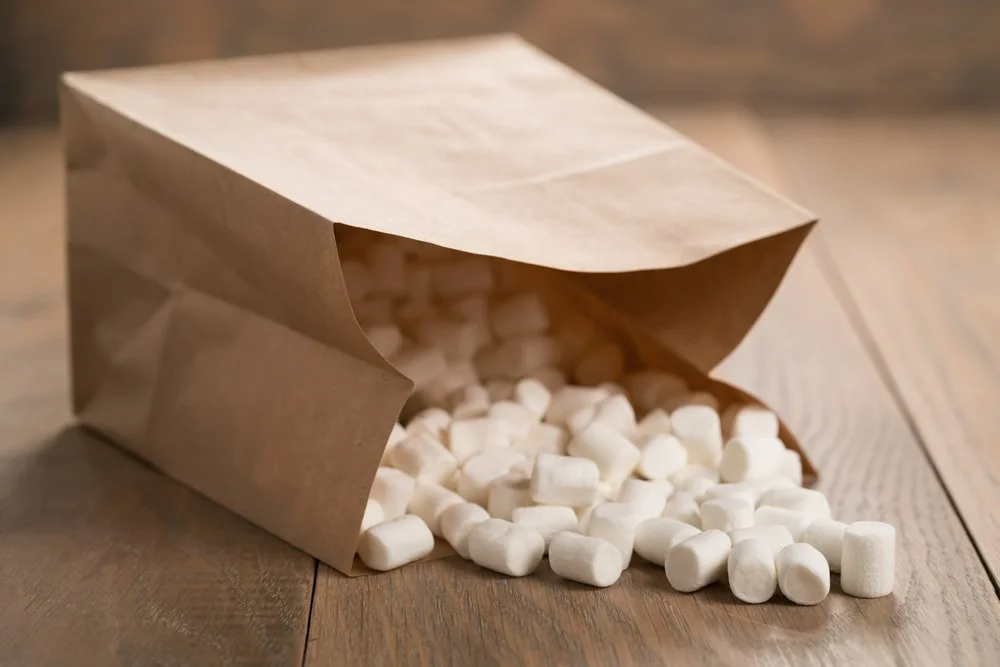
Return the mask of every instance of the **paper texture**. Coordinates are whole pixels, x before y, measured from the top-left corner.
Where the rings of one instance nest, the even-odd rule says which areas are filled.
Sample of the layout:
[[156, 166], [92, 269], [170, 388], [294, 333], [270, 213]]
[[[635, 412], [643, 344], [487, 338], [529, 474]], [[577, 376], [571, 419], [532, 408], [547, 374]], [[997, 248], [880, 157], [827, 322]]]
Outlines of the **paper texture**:
[[742, 175], [679, 135], [514, 37], [496, 37], [66, 75], [60, 92], [67, 170], [68, 244], [74, 407], [82, 423], [101, 431], [161, 470], [343, 572], [349, 571], [365, 499], [387, 435], [412, 386], [373, 350], [353, 316], [339, 266], [336, 235], [343, 224], [562, 271], [630, 316], [626, 323], [656, 334], [656, 348], [701, 378], [742, 339], [773, 293], [815, 217]]

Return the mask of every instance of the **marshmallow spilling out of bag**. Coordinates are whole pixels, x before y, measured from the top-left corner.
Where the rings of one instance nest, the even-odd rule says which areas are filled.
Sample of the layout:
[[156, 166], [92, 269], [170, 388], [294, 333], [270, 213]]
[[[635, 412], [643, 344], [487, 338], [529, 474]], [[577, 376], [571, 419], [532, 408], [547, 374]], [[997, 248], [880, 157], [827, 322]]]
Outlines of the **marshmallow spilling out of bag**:
[[802, 460], [798, 452], [785, 446], [778, 416], [762, 405], [720, 397], [660, 369], [632, 369], [631, 349], [563, 302], [554, 307], [549, 296], [531, 290], [508, 265], [396, 238], [343, 259], [343, 275], [359, 321], [373, 347], [416, 385], [404, 414], [413, 415], [390, 431], [363, 515], [357, 552], [371, 569], [389, 570], [428, 556], [440, 536], [462, 557], [494, 572], [517, 577], [532, 574], [546, 555], [555, 575], [594, 587], [612, 586], [632, 563], [632, 552], [663, 570], [671, 587], [689, 593], [725, 581], [735, 599], [755, 605], [768, 601], [778, 592], [796, 604], [816, 605], [830, 593], [830, 573], [840, 572], [843, 592], [860, 597], [880, 597], [893, 591], [896, 531], [886, 523], [835, 521], [825, 494], [802, 486]]

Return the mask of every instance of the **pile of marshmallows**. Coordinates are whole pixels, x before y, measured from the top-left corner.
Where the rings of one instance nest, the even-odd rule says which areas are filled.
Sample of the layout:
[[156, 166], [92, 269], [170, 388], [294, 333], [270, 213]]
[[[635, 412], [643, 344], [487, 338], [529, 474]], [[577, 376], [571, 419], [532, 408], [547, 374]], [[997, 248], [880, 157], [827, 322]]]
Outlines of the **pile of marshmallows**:
[[725, 580], [736, 598], [749, 603], [766, 602], [779, 590], [788, 600], [805, 605], [819, 604], [830, 592], [830, 572], [840, 572], [843, 592], [862, 598], [891, 594], [894, 575], [895, 530], [886, 523], [866, 521], [847, 524], [832, 519], [828, 499], [819, 491], [803, 488], [800, 455], [782, 444], [777, 416], [759, 405], [731, 404], [721, 415], [716, 397], [691, 390], [679, 377], [657, 370], [626, 371], [626, 354], [620, 345], [578, 316], [552, 322], [550, 303], [493, 261], [410, 242], [382, 239], [342, 262], [354, 309], [372, 344], [416, 385], [409, 422], [392, 428], [365, 510], [357, 552], [368, 568], [386, 571], [423, 558], [433, 550], [435, 536], [445, 539], [458, 554], [490, 570], [517, 577], [533, 573], [547, 553], [552, 572], [569, 580], [600, 587], [614, 585], [635, 554], [662, 567], [675, 590], [689, 593]]

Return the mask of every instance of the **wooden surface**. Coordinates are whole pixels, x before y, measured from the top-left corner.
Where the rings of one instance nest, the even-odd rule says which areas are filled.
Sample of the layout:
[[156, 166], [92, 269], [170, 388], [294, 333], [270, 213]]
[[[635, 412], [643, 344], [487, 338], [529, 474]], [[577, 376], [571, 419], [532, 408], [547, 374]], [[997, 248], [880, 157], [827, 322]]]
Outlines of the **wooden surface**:
[[[512, 664], [824, 664], [991, 665], [1000, 653], [1000, 601], [966, 528], [981, 546], [996, 538], [989, 499], [999, 488], [984, 470], [995, 463], [993, 408], [1000, 344], [985, 335], [996, 321], [995, 249], [986, 248], [995, 214], [996, 118], [895, 120], [758, 119], [742, 112], [658, 110], [658, 114], [779, 189], [793, 184], [822, 215], [825, 197], [832, 217], [808, 243], [761, 321], [719, 373], [769, 400], [787, 418], [820, 468], [823, 487], [841, 518], [882, 518], [897, 525], [899, 542], [896, 592], [889, 598], [859, 601], [836, 592], [819, 607], [802, 608], [779, 602], [752, 607], [736, 603], [722, 586], [688, 596], [672, 592], [659, 569], [637, 563], [615, 587], [597, 591], [565, 583], [547, 571], [519, 581], [498, 577], [454, 558], [350, 580], [320, 566], [309, 616], [315, 562], [68, 424], [57, 166], [54, 138], [49, 131], [9, 130], [0, 134], [0, 665], [213, 664], [324, 665], [363, 664], [489, 665]], [[939, 134], [953, 161], [932, 160], [918, 149]], [[863, 251], [854, 238], [881, 243]], [[978, 160], [982, 171], [960, 165]]]

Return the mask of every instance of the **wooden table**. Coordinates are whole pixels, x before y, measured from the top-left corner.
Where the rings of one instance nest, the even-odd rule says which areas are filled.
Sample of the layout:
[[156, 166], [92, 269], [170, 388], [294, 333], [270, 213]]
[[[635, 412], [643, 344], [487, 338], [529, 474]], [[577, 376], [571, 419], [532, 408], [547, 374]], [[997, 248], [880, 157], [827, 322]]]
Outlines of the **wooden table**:
[[667, 664], [1000, 665], [1000, 607], [996, 586], [1000, 565], [1000, 151], [1000, 117], [955, 115], [914, 118], [757, 117], [745, 111], [656, 109], [657, 114], [766, 182], [800, 199], [824, 217], [758, 325], [718, 374], [763, 396], [781, 411], [806, 445], [840, 518], [882, 518], [898, 527], [898, 569], [894, 596], [860, 601], [835, 592], [819, 607], [739, 604], [719, 585], [693, 596], [673, 593], [659, 568], [636, 564], [614, 588], [594, 591], [560, 581], [547, 570], [521, 581], [494, 576], [453, 557], [378, 576], [348, 579], [73, 426], [68, 410], [60, 170], [57, 134], [49, 127], [0, 130], [0, 665], [446, 665]]

